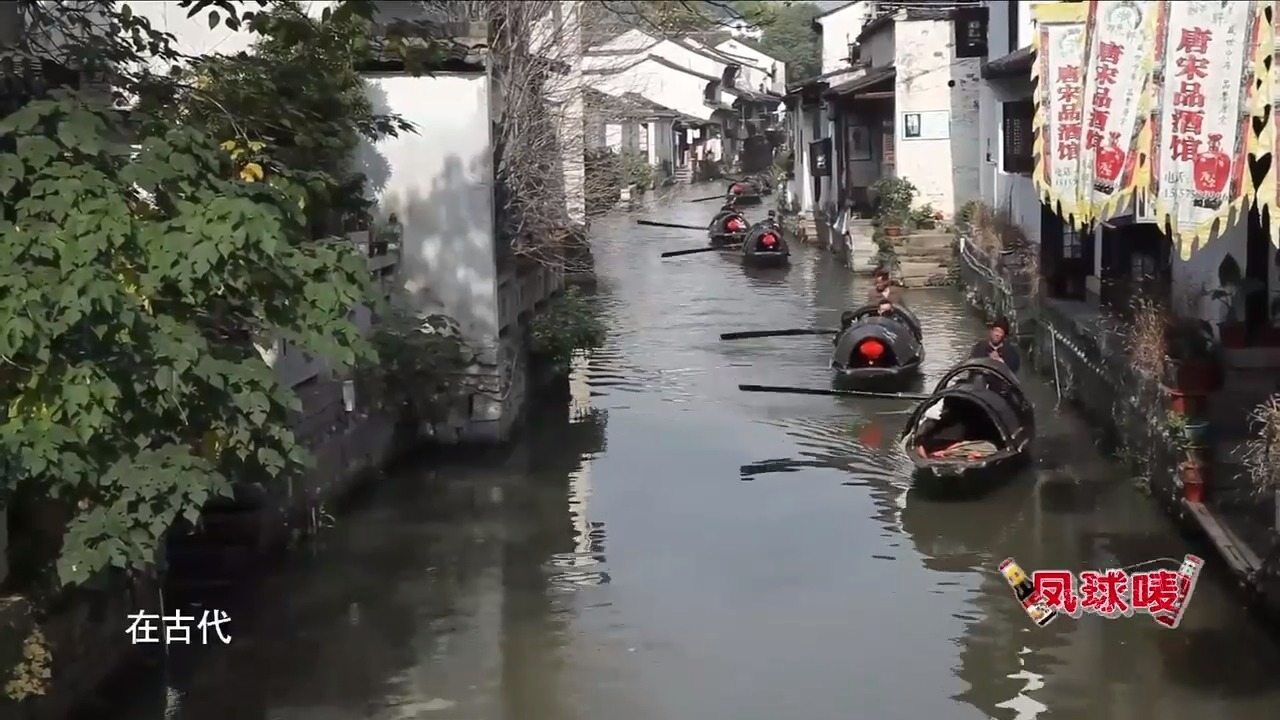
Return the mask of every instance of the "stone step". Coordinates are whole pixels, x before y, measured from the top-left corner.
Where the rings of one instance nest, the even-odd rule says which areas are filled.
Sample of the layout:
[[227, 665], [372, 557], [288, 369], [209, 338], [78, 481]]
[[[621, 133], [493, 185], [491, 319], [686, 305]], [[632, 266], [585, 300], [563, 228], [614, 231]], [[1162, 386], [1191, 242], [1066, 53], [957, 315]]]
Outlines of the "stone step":
[[944, 233], [918, 233], [890, 239], [894, 248], [917, 250], [945, 250], [950, 252], [954, 241], [953, 235]]
[[909, 258], [918, 261], [935, 261], [945, 263], [950, 262], [953, 256], [952, 252], [949, 248], [944, 249], [900, 248], [895, 248], [895, 253], [904, 260]]
[[1280, 347], [1252, 347], [1248, 348], [1232, 348], [1224, 349], [1224, 357], [1226, 365], [1231, 368], [1250, 369], [1269, 369], [1280, 375]]
[[908, 287], [921, 287], [931, 283], [935, 283], [949, 275], [950, 269], [946, 264], [919, 262], [901, 262], [898, 274], [899, 281]]
[[1246, 368], [1240, 368], [1232, 367], [1225, 373], [1223, 389], [1229, 390], [1254, 392], [1264, 397], [1268, 395], [1280, 392], [1280, 367]]
[[1224, 442], [1248, 438], [1251, 430], [1249, 416], [1252, 410], [1262, 400], [1252, 393], [1242, 393], [1223, 390], [1216, 393], [1208, 400], [1207, 416], [1218, 438]]

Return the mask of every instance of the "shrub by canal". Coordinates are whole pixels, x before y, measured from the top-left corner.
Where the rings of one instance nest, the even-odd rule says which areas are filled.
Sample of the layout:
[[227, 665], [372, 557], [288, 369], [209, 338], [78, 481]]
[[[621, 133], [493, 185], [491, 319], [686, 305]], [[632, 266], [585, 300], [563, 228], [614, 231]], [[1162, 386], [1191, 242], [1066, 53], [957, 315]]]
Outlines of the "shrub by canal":
[[535, 357], [546, 362], [555, 375], [567, 377], [575, 354], [581, 351], [589, 353], [603, 345], [606, 335], [606, 329], [592, 300], [575, 287], [569, 287], [564, 294], [551, 301], [539, 315], [535, 317], [530, 326], [530, 350]]

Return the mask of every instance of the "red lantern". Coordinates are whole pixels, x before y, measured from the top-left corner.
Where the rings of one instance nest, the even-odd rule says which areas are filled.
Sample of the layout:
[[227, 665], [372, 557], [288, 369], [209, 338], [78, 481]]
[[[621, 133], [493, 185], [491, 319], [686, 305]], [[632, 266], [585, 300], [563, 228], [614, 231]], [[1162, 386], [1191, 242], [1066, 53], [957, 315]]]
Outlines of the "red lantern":
[[858, 346], [858, 352], [867, 362], [874, 362], [880, 359], [884, 354], [886, 349], [883, 343], [878, 340], [874, 339], [867, 339]]
[[734, 215], [727, 218], [724, 224], [726, 232], [735, 233], [741, 232], [745, 230], [747, 226], [746, 222], [742, 217]]
[[747, 191], [747, 186], [741, 183], [736, 183], [731, 186], [730, 192], [734, 194], [742, 194]]
[[761, 246], [770, 250], [774, 249], [778, 243], [778, 239], [776, 235], [772, 233], [766, 233], [761, 236], [760, 241]]

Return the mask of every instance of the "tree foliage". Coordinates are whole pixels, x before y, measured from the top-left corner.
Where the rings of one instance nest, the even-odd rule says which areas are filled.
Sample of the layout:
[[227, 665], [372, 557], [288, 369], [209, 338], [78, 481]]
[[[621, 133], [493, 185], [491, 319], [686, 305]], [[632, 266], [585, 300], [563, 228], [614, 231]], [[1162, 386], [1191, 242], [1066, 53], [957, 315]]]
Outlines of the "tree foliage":
[[13, 461], [6, 483], [35, 483], [51, 497], [76, 501], [78, 511], [67, 532], [58, 570], [64, 581], [79, 582], [105, 566], [140, 567], [150, 562], [160, 539], [180, 515], [194, 521], [208, 498], [228, 494], [230, 478], [266, 479], [300, 469], [306, 456], [287, 427], [296, 399], [278, 383], [254, 342], [281, 336], [314, 353], [350, 364], [368, 349], [345, 313], [367, 296], [368, 271], [362, 260], [345, 246], [310, 243], [297, 193], [286, 180], [259, 183], [207, 134], [196, 128], [177, 128], [136, 138], [136, 147], [111, 141], [128, 133], [118, 113], [94, 107], [67, 93], [31, 104], [6, 119], [0, 129], [18, 150], [5, 158], [0, 179], [13, 212], [0, 228], [0, 316], [3, 320], [0, 445]]
[[[169, 73], [169, 66], [184, 60], [167, 36], [120, 4], [103, 0], [22, 4], [28, 31], [6, 56], [84, 69], [102, 84], [58, 91], [24, 106], [0, 122], [0, 187], [5, 199], [0, 228], [0, 490], [58, 500], [73, 511], [56, 569], [63, 583], [80, 583], [105, 567], [140, 568], [150, 564], [163, 537], [181, 519], [194, 522], [209, 498], [228, 495], [233, 481], [271, 481], [302, 470], [307, 456], [289, 428], [297, 398], [279, 383], [259, 347], [280, 339], [341, 366], [372, 355], [347, 313], [371, 297], [367, 264], [346, 243], [317, 242], [306, 214], [318, 196], [334, 200], [334, 188], [359, 192], [340, 175], [355, 138], [405, 130], [398, 118], [375, 115], [357, 92], [353, 65], [372, 2], [339, 2], [318, 20], [305, 19], [295, 3], [276, 3], [261, 13], [224, 0], [185, 0], [190, 13], [205, 13], [211, 26], [248, 27], [262, 36], [254, 55], [195, 60], [189, 72]], [[112, 108], [112, 101], [136, 103], [129, 114]]]
[[754, 3], [761, 6], [762, 17], [760, 22], [762, 33], [759, 43], [764, 52], [786, 63], [789, 81], [812, 77], [821, 73], [821, 36], [812, 29], [812, 21], [822, 12], [815, 3]]
[[168, 87], [171, 93], [155, 92], [148, 98], [154, 110], [167, 116], [167, 121], [199, 125], [219, 138], [258, 142], [276, 165], [306, 172], [310, 207], [362, 211], [361, 179], [353, 172], [351, 158], [361, 138], [372, 140], [413, 130], [411, 124], [396, 115], [375, 112], [357, 66], [375, 55], [369, 4], [345, 4], [318, 17], [310, 17], [298, 1], [279, 2], [252, 15], [246, 25], [260, 36], [251, 52], [196, 58]]

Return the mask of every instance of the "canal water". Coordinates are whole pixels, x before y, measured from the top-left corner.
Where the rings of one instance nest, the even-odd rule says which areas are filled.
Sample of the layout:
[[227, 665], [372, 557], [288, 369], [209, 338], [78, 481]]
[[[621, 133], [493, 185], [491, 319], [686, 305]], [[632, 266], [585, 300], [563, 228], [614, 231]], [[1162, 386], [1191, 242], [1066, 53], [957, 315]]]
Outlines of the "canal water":
[[[703, 225], [715, 207], [686, 200], [709, 192], [702, 185], [593, 223], [600, 303], [612, 331], [608, 345], [575, 372], [572, 407], [539, 406], [521, 442], [502, 456], [456, 463], [427, 458], [376, 488], [317, 543], [233, 609], [231, 645], [175, 654], [163, 671], [114, 689], [92, 716], [123, 719], [374, 720], [706, 720], [992, 718], [1273, 718], [1280, 707], [1280, 648], [1246, 613], [1212, 552], [1183, 538], [1117, 466], [1095, 449], [1087, 428], [1057, 400], [1053, 385], [1023, 370], [1041, 429], [1034, 464], [985, 496], [964, 502], [933, 501], [911, 490], [909, 462], [893, 444], [911, 405], [904, 401], [742, 393], [739, 382], [828, 387], [829, 337], [799, 337], [721, 342], [718, 333], [734, 330], [836, 325], [840, 313], [863, 298], [867, 284], [820, 251], [797, 246], [790, 269], [744, 270], [730, 252], [659, 260], [659, 252], [705, 243], [701, 233], [635, 226], [638, 217]], [[995, 567], [1010, 555], [1029, 570], [1118, 567], [1198, 551], [1209, 560], [1180, 629], [1169, 631], [1146, 619], [1059, 618], [1045, 629], [1033, 628]], [[984, 332], [953, 289], [910, 292], [926, 338], [926, 384], [937, 379]]]

